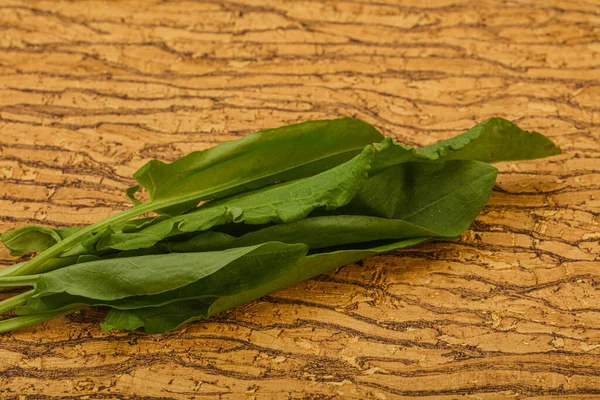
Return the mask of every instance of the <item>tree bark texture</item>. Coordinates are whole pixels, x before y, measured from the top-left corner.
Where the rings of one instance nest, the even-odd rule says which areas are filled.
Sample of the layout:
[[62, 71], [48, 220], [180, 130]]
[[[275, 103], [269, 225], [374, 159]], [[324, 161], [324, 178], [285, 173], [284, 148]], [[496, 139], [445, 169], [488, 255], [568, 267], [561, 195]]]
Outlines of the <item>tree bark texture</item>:
[[[167, 335], [100, 331], [103, 310], [89, 310], [0, 337], [0, 398], [51, 399], [87, 398], [92, 399], [257, 399], [538, 398], [579, 399], [600, 395], [600, 8], [598, 0], [420, 1], [415, 0], [271, 1], [238, 0], [180, 1], [3, 1], [0, 6], [0, 231], [33, 223], [54, 227], [92, 223], [130, 206], [123, 190], [134, 182], [130, 175], [151, 157], [167, 161], [261, 129], [312, 119], [352, 116], [361, 118], [403, 143], [422, 146], [455, 135], [491, 116], [501, 116], [548, 135], [563, 148], [564, 154], [546, 160], [503, 164], [489, 204], [468, 231], [457, 242], [432, 244], [367, 259], [265, 297], [209, 320], [193, 323]], [[3, 266], [16, 262], [3, 247], [0, 256]]]

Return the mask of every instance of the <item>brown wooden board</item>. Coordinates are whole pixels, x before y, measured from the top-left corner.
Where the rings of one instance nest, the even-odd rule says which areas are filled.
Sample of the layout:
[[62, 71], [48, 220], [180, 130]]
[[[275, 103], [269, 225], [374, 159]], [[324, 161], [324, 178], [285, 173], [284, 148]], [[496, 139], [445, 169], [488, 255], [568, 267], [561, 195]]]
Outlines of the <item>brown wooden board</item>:
[[[600, 1], [571, 1], [361, 1], [48, 1], [2, 0], [0, 10], [0, 231], [37, 222], [51, 227], [91, 223], [130, 206], [123, 190], [132, 183], [131, 174], [151, 157], [170, 161], [192, 150], [203, 149], [257, 130], [310, 119], [356, 116], [406, 144], [425, 145], [454, 135], [491, 116], [500, 116], [550, 136], [565, 152], [548, 160], [501, 164], [497, 185], [487, 207], [458, 242], [427, 245], [365, 260], [274, 294], [210, 320], [189, 325], [167, 335], [100, 331], [103, 310], [90, 310], [0, 337], [0, 398], [294, 399], [497, 398], [585, 398], [600, 394]], [[0, 258], [4, 266], [15, 262], [3, 247]]]

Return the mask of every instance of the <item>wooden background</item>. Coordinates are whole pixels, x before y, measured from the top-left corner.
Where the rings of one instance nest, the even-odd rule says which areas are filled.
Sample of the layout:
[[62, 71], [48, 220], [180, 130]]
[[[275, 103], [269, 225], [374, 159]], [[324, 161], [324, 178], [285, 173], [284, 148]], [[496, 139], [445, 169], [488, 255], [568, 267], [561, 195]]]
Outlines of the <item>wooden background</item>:
[[[1, 1], [0, 8], [0, 230], [36, 223], [56, 227], [94, 222], [130, 206], [123, 189], [132, 183], [131, 174], [151, 157], [166, 160], [265, 128], [311, 119], [357, 116], [407, 144], [423, 145], [454, 135], [491, 116], [502, 116], [552, 137], [565, 150], [563, 155], [541, 161], [504, 164], [489, 205], [459, 242], [429, 245], [365, 260], [267, 297], [206, 322], [196, 323], [165, 336], [100, 331], [101, 310], [91, 310], [0, 337], [0, 398], [59, 398], [236, 399], [393, 399], [402, 397], [449, 398], [582, 398], [600, 394], [600, 19], [600, 1], [524, 1], [389, 0], [305, 1]], [[5, 266], [15, 261], [2, 248], [0, 258]]]

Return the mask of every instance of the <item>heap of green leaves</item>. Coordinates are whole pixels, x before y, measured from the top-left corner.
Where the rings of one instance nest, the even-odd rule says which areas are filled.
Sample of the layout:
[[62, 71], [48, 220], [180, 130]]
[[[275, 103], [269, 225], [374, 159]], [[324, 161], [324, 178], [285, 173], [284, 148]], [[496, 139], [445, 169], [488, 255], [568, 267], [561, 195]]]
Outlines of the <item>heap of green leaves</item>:
[[[454, 239], [467, 229], [489, 199], [498, 172], [491, 162], [534, 159], [561, 153], [554, 143], [539, 133], [524, 131], [505, 119], [492, 118], [451, 139], [420, 148], [407, 147], [381, 135], [375, 128], [360, 120], [345, 119], [313, 121], [257, 132], [241, 139], [188, 155], [168, 164], [153, 159], [133, 175], [140, 185], [126, 190], [135, 206], [89, 226], [59, 229], [31, 225], [3, 233], [2, 240], [14, 256], [39, 251], [32, 260], [0, 270], [0, 287], [28, 286], [34, 288], [0, 302], [0, 314], [11, 312], [15, 315], [0, 321], [0, 332], [18, 329], [92, 306], [106, 306], [110, 309], [101, 327], [132, 330], [142, 327], [148, 332], [167, 332], [190, 321], [204, 318], [368, 256], [429, 241]], [[149, 200], [142, 203], [134, 197], [141, 186], [148, 192]], [[154, 212], [156, 216], [140, 218], [145, 214]]]

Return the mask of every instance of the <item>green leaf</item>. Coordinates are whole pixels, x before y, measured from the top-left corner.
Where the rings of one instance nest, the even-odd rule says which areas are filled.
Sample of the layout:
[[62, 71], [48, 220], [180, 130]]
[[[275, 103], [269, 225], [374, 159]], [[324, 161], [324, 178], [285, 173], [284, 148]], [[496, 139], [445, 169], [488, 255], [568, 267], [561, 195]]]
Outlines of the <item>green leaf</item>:
[[[267, 243], [249, 247], [235, 248], [217, 252], [191, 253], [176, 253], [124, 258], [106, 259], [73, 265], [40, 275], [39, 274], [32, 299], [56, 293], [65, 293], [76, 296], [105, 301], [111, 301], [127, 297], [162, 293], [182, 287], [214, 273], [234, 261], [255, 251], [263, 251], [263, 245], [270, 251], [280, 251], [276, 246], [287, 246], [283, 244], [271, 244]], [[306, 250], [306, 245], [297, 245]], [[295, 251], [297, 246], [291, 246]]]
[[523, 130], [510, 121], [500, 118], [491, 118], [476, 125], [461, 135], [427, 146], [415, 148], [393, 142], [391, 138], [387, 138], [379, 146], [386, 150], [379, 153], [373, 165], [374, 171], [407, 162], [444, 162], [452, 160], [472, 160], [490, 163], [506, 161], [525, 160], [535, 159], [560, 154], [561, 150], [551, 140], [537, 132]]
[[[278, 241], [286, 243], [304, 243], [312, 250], [357, 243], [370, 242], [384, 240], [397, 240], [415, 237], [442, 237], [439, 233], [421, 227], [406, 221], [367, 216], [351, 215], [335, 215], [331, 216], [324, 216], [310, 217], [291, 223], [268, 226], [241, 236], [237, 237], [220, 232], [209, 231], [201, 232], [194, 236], [183, 240], [161, 242], [173, 252], [192, 252], [215, 251], [229, 248], [249, 246], [270, 241]], [[463, 231], [459, 231], [454, 237]]]
[[368, 145], [360, 155], [347, 162], [314, 176], [289, 182], [281, 183], [208, 203], [189, 213], [163, 220], [149, 225], [138, 231], [113, 233], [102, 238], [97, 246], [97, 250], [113, 249], [130, 250], [148, 247], [167, 237], [187, 232], [203, 231], [229, 222], [250, 224], [281, 223], [292, 222], [303, 218], [316, 208], [334, 209], [347, 204], [364, 184], [374, 155], [374, 148]]
[[[19, 310], [19, 313], [44, 312], [59, 309], [74, 304], [83, 304], [97, 306], [108, 306], [121, 309], [132, 309], [150, 306], [159, 306], [175, 301], [191, 298], [198, 298], [215, 300], [218, 296], [231, 295], [248, 290], [261, 284], [277, 278], [293, 264], [306, 255], [308, 248], [302, 244], [286, 244], [278, 242], [270, 242], [251, 247], [255, 250], [250, 251], [210, 274], [187, 285], [168, 291], [152, 295], [134, 295], [124, 298], [111, 301], [105, 301], [84, 296], [72, 296], [64, 293], [32, 298], [27, 303], [27, 309]], [[198, 258], [203, 257], [202, 253], [196, 253]]]
[[457, 160], [439, 164], [409, 163], [391, 167], [369, 178], [363, 188], [348, 205], [337, 210], [341, 214], [370, 215], [392, 219], [401, 219], [437, 233], [442, 236], [452, 236], [467, 229], [486, 203], [494, 185], [498, 169], [488, 164], [476, 161], [461, 161]]
[[[222, 143], [207, 150], [191, 153], [170, 164], [155, 160], [149, 162], [133, 175], [139, 184], [147, 190], [151, 201], [167, 204], [171, 214], [179, 214], [189, 209], [200, 200], [220, 198], [241, 192], [258, 188], [277, 181], [289, 180], [321, 172], [350, 159], [359, 153], [366, 145], [379, 142], [384, 138], [376, 129], [363, 121], [347, 118], [332, 120], [311, 121], [258, 132], [235, 141]], [[177, 200], [184, 194], [190, 199], [183, 204]], [[197, 192], [197, 196], [189, 195]]]
[[[267, 294], [284, 288], [339, 267], [376, 254], [415, 245], [424, 242], [428, 238], [413, 238], [386, 245], [363, 250], [350, 250], [319, 254], [304, 257], [297, 262], [286, 265], [282, 268], [283, 273], [275, 279], [265, 280], [260, 284], [246, 290], [228, 296], [224, 291], [218, 298], [205, 298], [172, 302], [162, 306], [142, 308], [130, 310], [111, 309], [102, 325], [104, 330], [117, 329], [124, 329], [131, 330], [144, 327], [145, 331], [151, 333], [166, 333], [185, 323], [199, 319], [207, 318], [218, 313], [261, 297]], [[212, 292], [216, 294], [222, 293], [216, 290]]]
[[127, 197], [131, 200], [134, 205], [138, 205], [142, 202], [135, 198], [135, 194], [141, 189], [140, 185], [136, 185], [126, 189], [126, 193]]
[[60, 228], [56, 229], [35, 225], [31, 225], [20, 228], [6, 231], [2, 234], [0, 238], [6, 247], [10, 250], [10, 254], [14, 256], [21, 256], [31, 251], [42, 251], [50, 247], [56, 243], [76, 232], [78, 228]]

